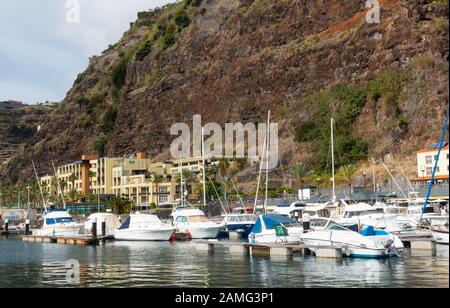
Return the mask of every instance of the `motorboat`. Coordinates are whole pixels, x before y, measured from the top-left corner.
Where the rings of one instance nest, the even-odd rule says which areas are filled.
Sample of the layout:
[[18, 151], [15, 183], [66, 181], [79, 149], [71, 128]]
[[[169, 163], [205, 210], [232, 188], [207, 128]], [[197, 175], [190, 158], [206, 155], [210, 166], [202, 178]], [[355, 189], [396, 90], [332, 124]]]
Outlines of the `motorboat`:
[[301, 202], [294, 202], [287, 206], [284, 206], [278, 205], [272, 213], [275, 214], [279, 214], [293, 216], [294, 212], [300, 212], [305, 209], [306, 205], [305, 203]]
[[293, 219], [287, 215], [275, 214], [265, 214], [263, 215], [259, 215], [248, 237], [249, 242], [254, 244], [259, 243], [269, 243], [290, 242], [294, 243], [299, 242], [303, 231], [302, 227]]
[[430, 229], [434, 239], [436, 240], [436, 243], [440, 244], [449, 245], [449, 229], [448, 225], [446, 226], [431, 226], [431, 228]]
[[182, 233], [189, 233], [192, 239], [213, 239], [217, 238], [219, 234], [225, 227], [225, 223], [217, 223], [212, 221], [207, 218], [203, 211], [193, 208], [180, 208], [172, 213], [171, 217], [173, 221], [173, 224], [177, 232]]
[[54, 210], [45, 213], [43, 217], [43, 223], [41, 228], [33, 230], [33, 235], [42, 236], [75, 236], [79, 235], [82, 228], [83, 228], [83, 224], [75, 222], [72, 216], [65, 210]]
[[365, 203], [360, 203], [352, 205], [346, 205], [343, 210], [341, 217], [335, 219], [336, 223], [343, 225], [355, 225], [355, 224], [363, 226], [373, 226], [380, 229], [386, 229], [391, 222], [396, 220], [398, 216], [397, 214], [391, 214], [385, 213], [384, 209], [378, 207], [374, 207], [369, 204]]
[[249, 214], [225, 214], [224, 217], [223, 221], [225, 225], [227, 233], [228, 232], [236, 232], [241, 233], [244, 238], [247, 238], [251, 231], [255, 223], [255, 215]]
[[399, 254], [399, 251], [403, 251], [404, 247], [400, 239], [396, 236], [384, 230], [378, 229], [371, 226], [364, 227], [361, 233], [356, 232], [336, 223], [331, 223], [324, 229], [303, 234], [301, 241], [304, 244], [311, 247], [310, 249], [314, 251], [321, 246], [328, 247], [332, 246], [341, 247], [343, 250], [343, 254], [349, 257], [372, 258], [380, 258]]
[[130, 214], [127, 218], [119, 228], [115, 230], [114, 235], [115, 240], [137, 241], [168, 241], [171, 237], [176, 228], [168, 224], [162, 222], [156, 215], [150, 214], [145, 214], [137, 213], [135, 214]]
[[117, 215], [110, 213], [94, 213], [89, 216], [84, 223], [84, 229], [85, 233], [92, 234], [93, 223], [96, 222], [97, 226], [97, 235], [102, 235], [102, 223], [105, 222], [106, 230], [105, 237], [114, 237], [114, 233], [116, 229], [120, 227], [121, 225], [120, 221]]

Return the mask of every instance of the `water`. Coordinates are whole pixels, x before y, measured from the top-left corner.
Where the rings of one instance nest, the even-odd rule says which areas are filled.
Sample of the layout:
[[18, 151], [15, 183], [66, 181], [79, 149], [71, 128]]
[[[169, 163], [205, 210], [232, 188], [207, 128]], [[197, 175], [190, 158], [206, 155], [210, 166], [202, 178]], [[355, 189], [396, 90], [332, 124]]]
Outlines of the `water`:
[[[171, 243], [141, 242], [110, 242], [97, 247], [34, 243], [23, 242], [18, 239], [11, 238], [7, 240], [0, 240], [0, 287], [200, 287], [361, 287], [449, 287], [449, 246], [438, 246], [438, 254], [434, 257], [419, 255], [403, 258], [394, 258], [382, 260], [349, 259], [335, 260], [317, 260], [313, 257], [295, 257], [291, 260], [272, 260], [262, 257], [247, 257], [230, 255], [225, 247], [216, 248], [213, 254], [196, 251], [194, 244], [187, 242]], [[68, 284], [66, 278], [66, 262], [71, 259], [76, 259], [80, 265], [80, 285]]]

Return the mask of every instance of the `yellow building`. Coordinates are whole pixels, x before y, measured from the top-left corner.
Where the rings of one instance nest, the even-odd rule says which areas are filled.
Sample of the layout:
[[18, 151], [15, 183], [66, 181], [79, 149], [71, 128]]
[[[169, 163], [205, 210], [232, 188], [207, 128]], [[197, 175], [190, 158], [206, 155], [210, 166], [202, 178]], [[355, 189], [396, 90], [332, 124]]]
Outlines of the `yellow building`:
[[78, 161], [73, 163], [58, 167], [57, 169], [57, 173], [60, 186], [64, 193], [65, 194], [74, 189], [81, 194], [82, 190], [82, 179], [81, 174], [82, 162]]
[[[107, 157], [99, 158], [94, 156], [84, 155], [80, 161], [58, 167], [57, 170], [58, 178], [65, 194], [74, 189], [82, 195], [95, 194], [117, 196], [127, 198], [137, 205], [148, 205], [152, 204], [161, 205], [178, 203], [181, 198], [181, 170], [191, 172], [190, 178], [183, 180], [184, 189], [187, 193], [186, 199], [197, 201], [201, 199], [195, 189], [196, 185], [202, 182], [203, 163], [202, 158], [183, 159], [182, 161], [165, 161], [158, 163], [152, 163], [145, 153], [136, 153], [138, 154], [119, 158], [111, 158]], [[55, 177], [47, 176], [41, 178], [45, 192], [57, 195]], [[204, 162], [209, 165], [218, 163], [217, 159], [209, 159]]]

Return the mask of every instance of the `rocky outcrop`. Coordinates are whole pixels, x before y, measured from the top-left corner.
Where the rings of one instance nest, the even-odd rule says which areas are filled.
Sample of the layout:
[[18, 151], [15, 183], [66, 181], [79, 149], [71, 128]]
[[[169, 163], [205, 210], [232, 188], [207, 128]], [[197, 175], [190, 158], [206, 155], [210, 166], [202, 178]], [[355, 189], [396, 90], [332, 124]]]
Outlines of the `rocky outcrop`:
[[170, 126], [177, 122], [191, 123], [193, 114], [201, 114], [204, 121], [214, 121], [220, 123], [262, 121], [268, 109], [272, 109], [281, 125], [282, 138], [290, 145], [285, 147], [291, 154], [282, 153], [288, 164], [303, 157], [314, 157], [315, 147], [291, 141], [298, 124], [317, 112], [306, 101], [312, 95], [339, 85], [363, 85], [390, 71], [407, 76], [406, 81], [395, 85], [397, 95], [394, 107], [384, 91], [375, 99], [366, 99], [352, 125], [352, 135], [367, 141], [371, 155], [403, 152], [410, 156], [414, 147], [433, 141], [439, 128], [438, 124], [447, 106], [448, 58], [448, 1], [390, 0], [381, 1], [381, 24], [368, 24], [365, 20], [365, 1], [269, 0], [264, 1], [242, 0], [193, 0], [171, 5], [151, 12], [143, 12], [119, 42], [99, 56], [92, 58], [86, 71], [80, 74], [64, 101], [48, 118], [42, 129], [31, 138], [9, 164], [1, 169], [1, 175], [18, 174], [22, 180], [31, 172], [29, 161], [32, 156], [44, 170], [50, 167], [50, 160], [60, 163], [78, 159], [81, 153], [99, 151], [113, 156], [141, 150], [157, 155], [166, 152], [171, 140], [169, 133]]

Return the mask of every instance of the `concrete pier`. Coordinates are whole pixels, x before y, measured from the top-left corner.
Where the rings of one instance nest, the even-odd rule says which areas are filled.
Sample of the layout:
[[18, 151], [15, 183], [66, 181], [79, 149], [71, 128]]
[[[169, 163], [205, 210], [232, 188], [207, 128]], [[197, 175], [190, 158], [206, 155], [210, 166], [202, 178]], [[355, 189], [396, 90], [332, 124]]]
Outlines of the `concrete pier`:
[[230, 244], [229, 247], [229, 251], [231, 254], [238, 255], [249, 255], [250, 253], [250, 249], [244, 245], [240, 244]]
[[205, 242], [198, 242], [200, 243], [195, 243], [195, 247], [197, 251], [212, 252], [214, 251], [214, 245], [213, 243]]
[[342, 248], [330, 247], [326, 247], [324, 248], [315, 248], [315, 254], [316, 258], [332, 258], [337, 259], [342, 258], [343, 254], [343, 250]]
[[437, 250], [437, 246], [436, 241], [431, 239], [427, 240], [423, 239], [425, 240], [421, 240], [411, 241], [410, 243], [411, 253], [426, 253], [430, 254], [434, 256], [435, 255]]

